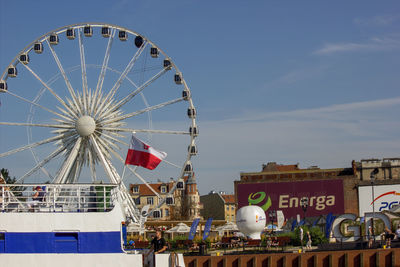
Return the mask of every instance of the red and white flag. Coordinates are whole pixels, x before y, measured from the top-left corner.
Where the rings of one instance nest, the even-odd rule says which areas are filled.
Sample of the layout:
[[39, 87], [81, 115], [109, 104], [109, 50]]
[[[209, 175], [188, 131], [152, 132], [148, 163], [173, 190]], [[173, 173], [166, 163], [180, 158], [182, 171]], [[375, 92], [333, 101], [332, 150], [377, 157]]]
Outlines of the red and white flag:
[[139, 139], [132, 135], [131, 143], [127, 155], [126, 159], [125, 164], [141, 166], [148, 169], [152, 170], [156, 168], [163, 159], [167, 156], [166, 152], [159, 151], [151, 147]]

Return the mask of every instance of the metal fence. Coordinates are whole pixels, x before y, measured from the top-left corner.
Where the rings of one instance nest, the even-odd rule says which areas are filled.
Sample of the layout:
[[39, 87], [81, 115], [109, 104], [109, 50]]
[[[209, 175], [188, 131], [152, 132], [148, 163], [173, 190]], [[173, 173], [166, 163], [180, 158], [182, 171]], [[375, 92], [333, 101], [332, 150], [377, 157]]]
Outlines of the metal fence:
[[116, 185], [102, 184], [13, 184], [0, 184], [0, 210], [3, 212], [101, 212], [113, 210], [112, 209], [117, 198], [118, 189]]

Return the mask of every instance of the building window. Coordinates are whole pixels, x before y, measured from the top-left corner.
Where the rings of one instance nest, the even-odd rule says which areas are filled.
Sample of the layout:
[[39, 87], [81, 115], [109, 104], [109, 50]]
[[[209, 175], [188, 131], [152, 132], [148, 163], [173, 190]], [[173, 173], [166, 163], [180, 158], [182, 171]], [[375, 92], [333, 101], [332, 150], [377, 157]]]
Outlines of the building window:
[[232, 212], [233, 211], [235, 210], [235, 206], [233, 204], [231, 207]]
[[149, 205], [153, 205], [153, 197], [147, 197], [147, 204]]
[[138, 186], [134, 186], [133, 189], [134, 194], [135, 193], [139, 193], [139, 187]]
[[165, 216], [168, 217], [169, 215], [169, 209], [165, 209]]
[[161, 193], [166, 193], [167, 191], [166, 186], [162, 186], [161, 189]]
[[136, 205], [140, 205], [140, 197], [136, 197], [138, 198], [134, 199]]

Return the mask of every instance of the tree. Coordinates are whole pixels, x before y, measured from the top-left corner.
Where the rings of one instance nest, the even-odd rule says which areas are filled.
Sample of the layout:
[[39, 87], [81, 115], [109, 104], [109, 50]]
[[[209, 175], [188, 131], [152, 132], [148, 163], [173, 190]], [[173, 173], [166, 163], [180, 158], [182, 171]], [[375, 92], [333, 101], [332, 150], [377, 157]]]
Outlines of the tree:
[[[24, 201], [27, 199], [23, 196], [23, 192], [26, 188], [23, 186], [13, 186], [9, 187], [11, 192], [15, 195], [14, 196], [18, 198], [18, 200], [23, 201]], [[11, 178], [7, 169], [3, 168], [0, 171], [4, 181], [1, 181], [0, 179], [0, 183], [13, 184], [17, 183], [16, 182], [16, 178], [15, 177]]]

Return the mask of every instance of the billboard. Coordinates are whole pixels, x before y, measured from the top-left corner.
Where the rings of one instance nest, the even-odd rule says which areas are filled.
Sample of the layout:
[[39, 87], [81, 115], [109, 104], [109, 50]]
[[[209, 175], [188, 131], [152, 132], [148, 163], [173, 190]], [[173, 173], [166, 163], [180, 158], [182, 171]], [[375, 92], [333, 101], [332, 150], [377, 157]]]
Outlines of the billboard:
[[369, 212], [373, 212], [373, 206], [375, 206], [375, 211], [378, 212], [389, 209], [396, 205], [400, 205], [400, 184], [393, 185], [380, 185], [374, 186], [374, 197], [372, 194], [372, 186], [361, 186], [358, 188], [359, 206], [359, 217], [364, 216], [364, 213]]
[[308, 198], [309, 205], [306, 211], [306, 217], [318, 216], [331, 213], [338, 214], [344, 213], [343, 181], [339, 179], [333, 180], [300, 181], [292, 182], [276, 182], [254, 183], [249, 183], [237, 184], [238, 208], [249, 205], [259, 205], [266, 213], [268, 219], [268, 210], [281, 210], [286, 218], [296, 217], [298, 213], [303, 217], [304, 213], [300, 204], [302, 198]]

